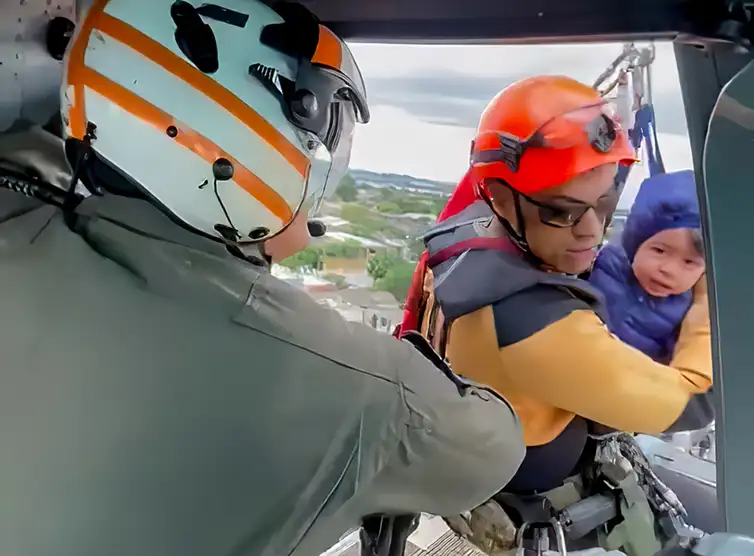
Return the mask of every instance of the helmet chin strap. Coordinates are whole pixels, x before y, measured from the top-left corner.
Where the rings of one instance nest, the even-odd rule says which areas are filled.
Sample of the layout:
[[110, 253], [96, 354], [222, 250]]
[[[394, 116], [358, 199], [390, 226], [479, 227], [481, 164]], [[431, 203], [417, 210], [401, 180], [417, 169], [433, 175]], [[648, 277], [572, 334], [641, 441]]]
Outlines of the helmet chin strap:
[[[525, 259], [533, 265], [542, 270], [549, 272], [557, 272], [562, 273], [562, 271], [550, 265], [533, 253], [526, 239], [525, 221], [521, 207], [521, 195], [511, 187], [510, 190], [513, 195], [514, 205], [519, 231], [504, 217], [498, 213], [495, 209], [491, 199], [482, 190], [478, 191], [481, 197], [504, 228], [513, 244], [521, 251]], [[605, 220], [600, 246], [604, 245], [607, 232], [612, 220], [612, 213]], [[616, 184], [621, 190], [623, 184]], [[589, 272], [590, 269], [584, 272]]]
[[543, 260], [532, 252], [526, 239], [525, 224], [521, 207], [520, 196], [515, 190], [511, 189], [513, 196], [516, 215], [519, 231], [505, 218], [496, 211], [490, 198], [485, 194], [481, 192], [481, 197], [504, 228], [509, 237], [513, 243], [521, 252], [526, 260], [531, 264], [536, 267], [546, 271], [559, 272], [558, 270], [544, 262]]

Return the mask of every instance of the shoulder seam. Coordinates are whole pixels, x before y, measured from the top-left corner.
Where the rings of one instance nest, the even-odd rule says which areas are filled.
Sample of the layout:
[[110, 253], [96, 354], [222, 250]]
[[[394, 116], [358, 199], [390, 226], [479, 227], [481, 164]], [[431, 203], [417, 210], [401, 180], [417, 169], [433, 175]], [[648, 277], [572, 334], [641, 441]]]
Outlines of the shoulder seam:
[[495, 328], [500, 348], [517, 343], [533, 335], [554, 323], [565, 318], [576, 310], [592, 310], [586, 301], [581, 299], [569, 288], [559, 285], [538, 284], [534, 286], [496, 303], [492, 306]]

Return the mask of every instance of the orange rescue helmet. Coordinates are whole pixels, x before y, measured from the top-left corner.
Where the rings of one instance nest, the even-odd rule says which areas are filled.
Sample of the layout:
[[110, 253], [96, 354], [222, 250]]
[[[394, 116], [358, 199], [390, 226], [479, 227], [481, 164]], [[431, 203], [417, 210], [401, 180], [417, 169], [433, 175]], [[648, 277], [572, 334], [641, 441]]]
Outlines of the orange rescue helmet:
[[483, 112], [471, 149], [471, 170], [474, 180], [484, 192], [486, 179], [499, 179], [526, 196], [562, 184], [576, 176], [607, 163], [634, 164], [637, 160], [626, 133], [622, 130], [611, 106], [592, 88], [566, 76], [539, 76], [521, 80], [511, 85], [496, 95]]

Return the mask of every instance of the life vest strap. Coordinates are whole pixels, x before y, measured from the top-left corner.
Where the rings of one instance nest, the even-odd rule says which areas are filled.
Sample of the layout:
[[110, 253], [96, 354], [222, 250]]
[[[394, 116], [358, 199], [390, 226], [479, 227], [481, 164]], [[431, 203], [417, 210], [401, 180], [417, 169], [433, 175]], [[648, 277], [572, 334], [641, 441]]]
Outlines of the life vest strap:
[[467, 251], [476, 250], [495, 250], [507, 252], [515, 252], [515, 248], [508, 238], [475, 237], [460, 241], [441, 250], [428, 258], [427, 265], [430, 269], [446, 261]]

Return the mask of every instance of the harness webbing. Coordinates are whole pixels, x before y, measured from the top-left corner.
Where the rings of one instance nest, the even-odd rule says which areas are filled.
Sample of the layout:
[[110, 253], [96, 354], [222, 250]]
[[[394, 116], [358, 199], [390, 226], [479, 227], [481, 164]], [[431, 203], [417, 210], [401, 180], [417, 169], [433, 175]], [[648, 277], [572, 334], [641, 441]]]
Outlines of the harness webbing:
[[509, 252], [515, 252], [515, 248], [507, 238], [475, 237], [460, 241], [441, 250], [428, 258], [427, 265], [431, 268], [444, 262], [467, 251], [478, 250], [495, 250]]
[[[650, 177], [665, 173], [665, 168], [659, 146], [656, 129], [654, 107], [650, 104], [646, 104], [639, 109], [636, 113], [634, 127], [629, 132], [629, 138], [634, 148], [637, 150], [643, 146], [646, 152], [646, 158]], [[616, 182], [622, 186], [626, 181], [631, 170], [631, 166], [620, 166], [616, 178]]]

